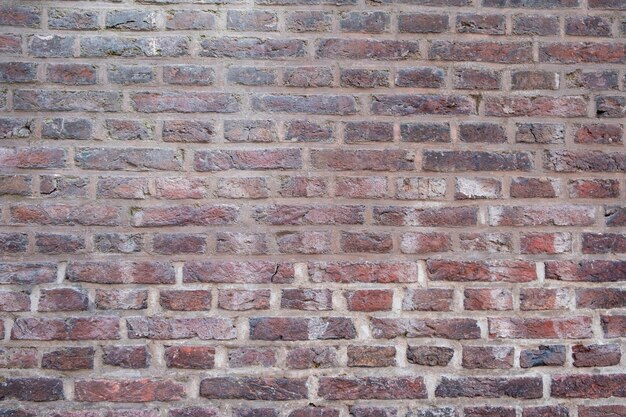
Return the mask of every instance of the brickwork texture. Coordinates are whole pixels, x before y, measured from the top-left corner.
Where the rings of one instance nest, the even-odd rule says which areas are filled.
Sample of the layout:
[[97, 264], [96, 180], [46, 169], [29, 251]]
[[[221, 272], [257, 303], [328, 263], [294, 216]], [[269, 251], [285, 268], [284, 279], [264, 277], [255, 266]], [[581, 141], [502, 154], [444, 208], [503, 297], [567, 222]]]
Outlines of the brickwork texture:
[[0, 417], [626, 417], [626, 155], [626, 0], [0, 0]]

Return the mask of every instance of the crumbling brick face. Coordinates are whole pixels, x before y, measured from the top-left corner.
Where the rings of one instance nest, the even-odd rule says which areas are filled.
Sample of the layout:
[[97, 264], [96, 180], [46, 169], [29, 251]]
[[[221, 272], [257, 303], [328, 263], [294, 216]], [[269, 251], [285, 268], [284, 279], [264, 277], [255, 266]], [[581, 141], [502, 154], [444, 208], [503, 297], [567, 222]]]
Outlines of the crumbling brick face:
[[0, 0], [0, 417], [626, 417], [626, 147], [626, 0]]

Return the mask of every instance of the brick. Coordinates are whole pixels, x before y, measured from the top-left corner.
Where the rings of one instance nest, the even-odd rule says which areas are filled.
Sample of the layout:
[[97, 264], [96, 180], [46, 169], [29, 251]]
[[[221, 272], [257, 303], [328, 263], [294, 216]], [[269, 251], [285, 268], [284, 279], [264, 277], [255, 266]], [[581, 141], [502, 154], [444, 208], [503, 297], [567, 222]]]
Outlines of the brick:
[[582, 288], [576, 290], [576, 306], [580, 308], [602, 309], [621, 308], [626, 306], [626, 291], [616, 288]]
[[220, 290], [218, 296], [218, 306], [222, 309], [235, 311], [258, 310], [265, 310], [269, 309], [270, 303], [270, 290]]
[[216, 22], [216, 17], [214, 12], [209, 10], [170, 10], [166, 12], [165, 19], [166, 19], [165, 26], [166, 30], [210, 30], [215, 28]]
[[490, 15], [482, 14], [462, 14], [457, 16], [456, 21], [456, 29], [458, 33], [466, 33], [492, 35], [501, 35], [505, 34], [505, 28], [506, 24], [504, 16], [495, 14]]
[[577, 36], [589, 36], [604, 37], [611, 36], [611, 20], [605, 17], [599, 16], [588, 16], [582, 17], [576, 16], [578, 17], [567, 17], [565, 20], [565, 31], [566, 35]]
[[105, 18], [105, 28], [110, 29], [128, 31], [150, 31], [156, 29], [156, 12], [147, 10], [114, 10], [106, 13]]
[[280, 185], [279, 194], [284, 197], [315, 197], [324, 196], [327, 192], [327, 179], [318, 177], [293, 176], [284, 176], [280, 177]]
[[439, 41], [435, 40], [430, 43], [429, 48], [429, 55], [430, 59], [449, 61], [488, 62], [506, 64], [513, 64], [528, 63], [532, 61], [532, 47], [530, 43], [526, 42], [507, 42], [481, 41]]
[[445, 289], [431, 288], [429, 289], [406, 289], [402, 304], [402, 309], [406, 311], [451, 311], [453, 306], [453, 301], [454, 295], [453, 290]]
[[37, 78], [37, 64], [21, 62], [11, 62], [9, 63], [0, 63], [0, 81], [6, 83], [22, 83], [35, 82]]
[[298, 340], [321, 340], [344, 339], [354, 339], [356, 336], [356, 331], [354, 325], [350, 319], [342, 317], [302, 318], [272, 317], [260, 317], [250, 319], [250, 339], [255, 340], [264, 340], [268, 341], [283, 340], [293, 341]]
[[482, 407], [468, 407], [464, 408], [464, 416], [469, 417], [516, 417], [516, 412], [514, 408], [506, 407], [502, 407], [484, 406]]
[[219, 253], [227, 253], [245, 255], [255, 255], [268, 253], [268, 244], [265, 234], [261, 233], [250, 233], [228, 232], [218, 232], [216, 236], [216, 251]]
[[211, 310], [211, 290], [162, 290], [159, 294], [159, 302], [162, 308], [167, 310], [182, 311], [196, 311]]
[[457, 177], [455, 180], [455, 199], [459, 200], [474, 199], [494, 199], [501, 198], [502, 194], [502, 185], [500, 181], [492, 178], [469, 178]]
[[320, 377], [318, 395], [327, 400], [359, 400], [380, 399], [384, 400], [415, 399], [422, 399], [427, 397], [426, 388], [423, 378], [419, 377], [362, 377], [358, 378], [342, 377]]
[[467, 288], [464, 292], [464, 309], [469, 310], [491, 310], [498, 311], [513, 310], [513, 300], [511, 291], [503, 289], [477, 288]]
[[413, 13], [401, 13], [398, 17], [398, 31], [402, 33], [442, 33], [448, 31], [449, 27], [449, 17], [445, 15], [439, 14]]
[[47, 263], [43, 262], [39, 263], [14, 263], [2, 262], [0, 265], [0, 284], [22, 284], [31, 285], [36, 284], [51, 283], [56, 280], [57, 266], [53, 263]]
[[448, 347], [436, 346], [413, 346], [409, 345], [407, 349], [407, 359], [409, 363], [424, 366], [447, 366], [450, 362], [454, 354], [454, 350]]
[[132, 253], [140, 251], [143, 247], [143, 238], [141, 234], [104, 233], [94, 235], [94, 246], [97, 251], [105, 253]]
[[128, 85], [152, 83], [156, 76], [155, 70], [151, 67], [146, 65], [112, 65], [108, 67], [107, 74], [107, 78], [109, 82], [115, 84]]
[[578, 262], [574, 261], [549, 261], [545, 263], [546, 273], [546, 279], [577, 282], [616, 282], [626, 280], [626, 262], [618, 260], [583, 260]]
[[98, 17], [98, 11], [79, 8], [53, 8], [48, 10], [48, 27], [52, 29], [75, 30], [95, 30], [99, 28]]
[[36, 367], [38, 362], [37, 354], [37, 350], [34, 348], [7, 347], [5, 348], [0, 348], [0, 368], [16, 368], [23, 369]]
[[165, 142], [192, 143], [206, 143], [215, 141], [216, 133], [216, 129], [213, 122], [205, 121], [173, 120], [167, 120], [163, 122], [162, 135], [162, 140]]
[[508, 261], [462, 261], [440, 260], [427, 260], [427, 270], [429, 279], [436, 281], [469, 282], [475, 281], [482, 282], [530, 282], [537, 279], [535, 267], [534, 263], [514, 260]]
[[16, 4], [14, 5], [9, 4], [0, 7], [0, 24], [6, 26], [37, 28], [40, 27], [41, 19], [41, 12], [39, 8]]
[[322, 368], [330, 368], [338, 365], [338, 354], [335, 348], [329, 347], [321, 347], [305, 348], [295, 348], [288, 351], [286, 360], [288, 368], [293, 369]]
[[89, 305], [88, 294], [83, 290], [71, 288], [60, 288], [56, 289], [45, 289], [40, 292], [38, 311], [74, 311], [87, 310]]
[[419, 43], [415, 41], [391, 40], [351, 39], [326, 39], [319, 42], [316, 52], [316, 58], [333, 59], [370, 60], [378, 60], [399, 61], [414, 58], [419, 58]]
[[612, 71], [589, 71], [575, 70], [565, 74], [565, 85], [569, 88], [582, 88], [592, 90], [614, 90], [618, 88], [618, 76], [616, 72]]
[[31, 119], [24, 119], [4, 118], [0, 120], [0, 138], [4, 139], [11, 138], [27, 138], [31, 136], [34, 125], [34, 121]]
[[604, 338], [616, 338], [625, 337], [626, 333], [625, 328], [626, 320], [626, 316], [622, 315], [615, 315], [611, 316], [601, 316], [601, 323], [604, 335]]
[[281, 292], [281, 309], [291, 309], [311, 311], [317, 311], [332, 310], [332, 291], [322, 289], [320, 290], [303, 288], [305, 289], [292, 288], [294, 289], [283, 289]]
[[192, 93], [158, 92], [149, 93], [131, 93], [131, 104], [136, 111], [144, 113], [170, 112], [189, 113], [232, 113], [240, 110], [239, 98], [235, 95], [226, 93], [210, 93], [206, 92]]
[[352, 405], [349, 409], [350, 416], [359, 417], [364, 417], [368, 416], [373, 417], [397, 417], [397, 409], [393, 408], [381, 407], [363, 406], [359, 405]]
[[196, 337], [201, 340], [230, 340], [236, 337], [237, 332], [231, 319], [227, 318], [207, 317], [209, 318], [176, 318], [154, 317], [138, 317], [128, 317], [126, 321], [129, 339], [136, 339], [143, 338], [160, 340], [167, 339], [188, 339]]
[[423, 169], [427, 171], [435, 171], [439, 172], [448, 171], [456, 171], [460, 172], [471, 171], [529, 171], [533, 168], [532, 153], [528, 152], [508, 152], [486, 151], [424, 151], [422, 162]]
[[583, 375], [579, 374], [577, 375], [556, 375], [552, 377], [551, 392], [552, 397], [559, 398], [599, 398], [624, 397], [623, 387], [626, 380], [626, 374]]
[[411, 207], [391, 206], [374, 206], [373, 211], [374, 223], [378, 225], [391, 226], [415, 226], [438, 227], [459, 227], [475, 225], [477, 222], [477, 211], [475, 207], [451, 207], [415, 209]]
[[116, 119], [107, 119], [105, 122], [105, 128], [109, 137], [115, 140], [127, 141], [136, 140], [150, 140], [154, 139], [155, 126], [151, 122], [143, 121], [126, 120]]
[[144, 199], [149, 197], [148, 183], [147, 179], [127, 177], [100, 177], [97, 182], [96, 187], [96, 195], [100, 198], [125, 199]]
[[443, 199], [445, 196], [447, 187], [445, 178], [412, 177], [406, 177], [404, 178], [398, 178], [396, 182], [396, 198], [403, 200], [436, 200]]
[[299, 408], [289, 413], [289, 417], [338, 417], [340, 412], [338, 409], [324, 407], [310, 406], [306, 406], [308, 407]]
[[42, 196], [50, 198], [78, 198], [87, 196], [87, 189], [89, 185], [89, 181], [87, 177], [52, 175], [41, 175], [39, 191]]
[[268, 377], [264, 378], [254, 377], [214, 377], [201, 380], [200, 385], [200, 396], [205, 398], [214, 399], [234, 399], [257, 400], [282, 401], [304, 399], [307, 397], [307, 393], [306, 380], [301, 378], [272, 378]]
[[391, 116], [426, 115], [470, 115], [476, 112], [474, 100], [470, 97], [453, 95], [413, 95], [405, 94], [403, 95], [376, 95], [372, 96], [371, 110], [373, 114]]
[[547, 117], [564, 117], [568, 118], [577, 117], [585, 117], [587, 113], [587, 102], [584, 97], [576, 96], [563, 96], [559, 97], [535, 96], [529, 97], [523, 96], [512, 96], [510, 97], [489, 97], [485, 99], [485, 114], [489, 116], [505, 117], [524, 116]]
[[568, 192], [570, 198], [615, 198], [619, 197], [620, 191], [619, 180], [604, 180], [600, 179], [586, 180], [580, 180], [570, 180], [568, 183]]
[[276, 351], [271, 348], [263, 348], [243, 347], [240, 348], [229, 350], [228, 354], [229, 366], [233, 368], [254, 366], [269, 367], [276, 366]]
[[106, 36], [89, 36], [81, 39], [80, 44], [80, 57], [177, 57], [189, 55], [189, 41], [187, 37], [179, 36], [143, 37], [138, 38], [134, 37]]
[[565, 131], [565, 126], [557, 124], [533, 123], [523, 123], [516, 125], [515, 141], [521, 143], [564, 143]]
[[610, 227], [623, 226], [626, 222], [626, 209], [619, 207], [605, 207], [605, 211], [606, 225]]
[[20, 35], [6, 34], [0, 34], [0, 53], [7, 55], [17, 55], [21, 54], [22, 49], [21, 45], [21, 41], [22, 37]]
[[194, 166], [195, 170], [200, 172], [223, 171], [235, 169], [238, 170], [269, 170], [274, 169], [283, 170], [300, 169], [302, 164], [302, 155], [300, 149], [278, 149], [256, 150], [229, 150], [203, 151], [196, 151], [194, 157]]
[[467, 251], [472, 251], [492, 253], [505, 252], [511, 252], [512, 248], [512, 239], [510, 233], [463, 233], [459, 235], [461, 249]]
[[462, 353], [462, 367], [470, 369], [508, 369], [513, 367], [514, 348], [507, 346], [464, 346]]
[[510, 187], [510, 196], [513, 198], [556, 198], [560, 193], [560, 184], [558, 180], [554, 178], [537, 178], [517, 177], [512, 179]]
[[226, 178], [218, 180], [217, 193], [218, 197], [239, 199], [242, 198], [259, 199], [269, 197], [270, 192], [267, 183], [267, 179], [264, 177], [253, 177], [251, 178]]
[[489, 318], [489, 335], [495, 338], [515, 339], [519, 338], [528, 339], [573, 339], [588, 338], [592, 336], [591, 327], [591, 321], [589, 317], [579, 316], [580, 317], [562, 318]]
[[124, 290], [120, 291], [116, 290], [105, 290], [97, 289], [95, 293], [95, 304], [97, 309], [104, 310], [139, 310], [147, 308], [147, 300], [148, 294], [147, 290]]
[[363, 311], [367, 312], [380, 311], [388, 311], [392, 309], [393, 295], [393, 291], [389, 290], [356, 290], [354, 291], [348, 291], [344, 292], [344, 297], [346, 298], [347, 306], [349, 311]]
[[393, 247], [392, 239], [390, 234], [383, 233], [363, 232], [342, 232], [340, 239], [340, 245], [343, 252], [348, 253], [387, 253], [391, 251]]
[[540, 288], [525, 288], [520, 291], [520, 310], [567, 310], [569, 303], [569, 295], [566, 289]]
[[354, 69], [342, 69], [340, 75], [340, 82], [341, 86], [345, 87], [366, 88], [387, 87], [389, 86], [389, 72], [384, 70]]
[[601, 62], [618, 64], [626, 62], [626, 49], [623, 44], [613, 44], [598, 42], [555, 42], [539, 44], [539, 62], [568, 64], [589, 63]]
[[44, 353], [42, 357], [42, 368], [68, 371], [86, 369], [92, 369], [94, 366], [94, 357], [95, 349], [91, 347], [68, 347]]
[[211, 38], [201, 41], [199, 55], [204, 57], [221, 58], [252, 59], [281, 59], [301, 57], [305, 55], [305, 41], [297, 39], [275, 39], [244, 37], [223, 37], [219, 38]]
[[387, 194], [387, 179], [384, 177], [338, 177], [336, 180], [336, 186], [335, 195], [347, 198], [384, 198]]
[[334, 124], [326, 122], [322, 123], [304, 120], [293, 120], [285, 123], [286, 132], [285, 133], [285, 140], [292, 142], [333, 142]]
[[377, 339], [383, 338], [388, 339], [399, 337], [411, 337], [442, 338], [454, 340], [477, 339], [480, 337], [480, 330], [475, 320], [471, 319], [458, 319], [454, 318], [448, 319], [404, 319], [382, 318], [370, 318], [370, 325], [373, 337]]
[[296, 11], [287, 13], [285, 20], [287, 30], [290, 32], [295, 32], [299, 33], [306, 32], [326, 32], [331, 30], [332, 14], [326, 11], [310, 10], [306, 11]]
[[582, 406], [581, 404], [578, 408], [579, 417], [597, 417], [614, 415], [616, 417], [621, 417], [626, 414], [626, 406], [620, 405], [589, 406]]
[[527, 35], [546, 36], [557, 35], [559, 31], [559, 22], [557, 16], [549, 15], [525, 15], [517, 15], [512, 17], [512, 33], [518, 35]]
[[400, 252], [407, 254], [420, 254], [442, 252], [448, 252], [452, 250], [452, 242], [450, 236], [443, 233], [428, 233], [411, 232], [402, 234], [400, 244]]
[[515, 227], [530, 226], [587, 226], [592, 225], [595, 221], [595, 211], [592, 206], [576, 205], [557, 205], [553, 206], [543, 205], [536, 205], [534, 206], [493, 206], [489, 208], [490, 225], [495, 226], [511, 226]]
[[119, 339], [119, 319], [116, 317], [100, 316], [92, 316], [88, 317], [48, 318], [26, 318], [17, 318], [11, 332], [11, 339], [16, 340], [38, 340], [42, 341], [53, 340], [112, 340]]
[[233, 408], [233, 417], [278, 417], [279, 415], [277, 409], [264, 407], [265, 408], [255, 408]]
[[565, 8], [574, 8], [579, 6], [579, 0], [548, 0], [546, 1], [540, 0], [483, 0], [482, 5], [488, 7], [500, 7], [535, 8], [542, 9]]
[[102, 112], [121, 111], [121, 94], [117, 92], [107, 91], [71, 91], [33, 90], [16, 90], [14, 93], [14, 109], [18, 110], [33, 111], [69, 111]]
[[136, 369], [147, 368], [149, 365], [151, 357], [146, 346], [131, 346], [113, 345], [111, 346], [104, 346], [102, 360], [104, 364], [123, 368]]
[[279, 250], [282, 253], [320, 254], [331, 252], [331, 235], [327, 232], [316, 232], [312, 231], [292, 232], [284, 231], [286, 232], [278, 232], [275, 239]]
[[160, 380], [145, 378], [141, 379], [80, 379], [75, 381], [74, 386], [76, 401], [83, 402], [100, 402], [104, 401], [113, 402], [138, 402], [136, 403], [155, 401], [176, 401], [185, 397], [185, 386], [172, 380]]
[[604, 345], [574, 345], [572, 348], [573, 363], [575, 367], [600, 367], [618, 365], [621, 359], [621, 353], [619, 345], [615, 344], [606, 344]]
[[540, 366], [562, 366], [565, 364], [566, 356], [565, 346], [561, 345], [539, 345], [537, 349], [525, 349], [520, 352], [520, 366], [523, 368], [530, 368]]
[[563, 232], [559, 233], [525, 233], [520, 236], [521, 253], [530, 254], [555, 254], [571, 252], [572, 248], [572, 238], [570, 233]]
[[577, 129], [574, 134], [574, 140], [576, 143], [589, 144], [621, 144], [623, 131], [620, 125], [616, 124], [586, 124], [588, 125], [577, 126]]
[[416, 282], [417, 278], [417, 265], [409, 263], [402, 263], [382, 262], [378, 263], [368, 262], [311, 262], [308, 266], [310, 276], [312, 282], [335, 282], [346, 283], [355, 282], [378, 283], [395, 283]]
[[86, 119], [53, 118], [55, 119], [45, 119], [42, 124], [42, 136], [47, 139], [72, 140], [87, 140], [92, 138], [93, 130], [93, 125], [91, 121]]
[[31, 205], [18, 205], [10, 207], [10, 214], [12, 223], [17, 224], [61, 225], [71, 226], [71, 225], [94, 226], [110, 226], [119, 224], [119, 208], [114, 206], [106, 205], [85, 204], [81, 206], [62, 204]]
[[27, 251], [28, 243], [28, 235], [23, 233], [0, 233], [0, 253], [5, 254], [18, 253]]
[[380, 171], [406, 171], [414, 169], [414, 155], [410, 152], [399, 150], [351, 150], [329, 149], [312, 150], [311, 158], [314, 168], [336, 171], [352, 171], [357, 170]]
[[511, 77], [512, 89], [517, 90], [556, 90], [559, 86], [559, 77], [558, 73], [546, 71], [516, 71], [511, 73]]
[[197, 346], [167, 346], [164, 351], [166, 364], [168, 368], [195, 369], [212, 369], [214, 365], [215, 348], [211, 347]]
[[197, 206], [185, 205], [180, 206], [143, 208], [137, 208], [132, 210], [132, 218], [131, 222], [133, 226], [138, 227], [184, 226], [185, 225], [222, 225], [231, 224], [235, 222], [238, 216], [238, 210], [236, 207], [227, 205], [201, 205]]
[[[7, 312], [14, 312], [29, 311], [31, 306], [30, 299], [30, 295], [28, 292], [8, 291], [0, 291], [0, 311]], [[7, 354], [11, 352], [8, 350]], [[8, 365], [3, 367], [9, 367]]]
[[227, 21], [226, 25], [227, 29], [237, 31], [254, 31], [258, 32], [271, 31], [276, 31], [277, 29], [278, 18], [276, 14], [265, 10], [242, 11], [234, 10], [229, 10], [227, 14]]
[[5, 378], [0, 385], [0, 396], [4, 399], [8, 398], [20, 401], [33, 401], [40, 402], [55, 401], [64, 399], [63, 384], [62, 379], [52, 378]]
[[494, 71], [486, 69], [470, 68], [462, 68], [456, 70], [453, 74], [453, 83], [456, 88], [466, 90], [475, 90], [479, 89], [492, 90], [497, 90], [501, 88], [502, 79], [502, 75], [500, 71]]
[[596, 99], [596, 117], [603, 118], [618, 118], [623, 117], [626, 112], [625, 107], [626, 103], [626, 99], [624, 97], [614, 96], [597, 96]]
[[396, 363], [395, 359], [396, 351], [395, 347], [379, 346], [348, 346], [347, 351], [349, 367], [386, 367], [395, 366]]
[[230, 84], [252, 86], [256, 86], [275, 85], [277, 80], [277, 75], [276, 71], [272, 69], [249, 67], [231, 67], [228, 69], [227, 80]]
[[253, 218], [259, 223], [273, 225], [323, 225], [346, 224], [363, 224], [363, 220], [364, 206], [352, 206], [344, 205], [338, 206], [320, 205], [316, 206], [308, 205], [303, 206], [281, 205], [275, 205], [271, 206], [261, 206], [257, 208], [253, 214]]
[[165, 262], [143, 261], [110, 262], [104, 261], [73, 261], [67, 266], [66, 275], [67, 280], [73, 282], [86, 282], [106, 284], [121, 284], [126, 283], [149, 284], [171, 284], [175, 282], [174, 269], [170, 264]]
[[73, 46], [75, 42], [75, 38], [73, 36], [53, 35], [33, 35], [29, 37], [28, 50], [29, 55], [40, 58], [65, 58], [73, 56]]
[[294, 275], [294, 268], [293, 264], [284, 262], [278, 263], [267, 261], [256, 260], [254, 261], [192, 261], [186, 262], [183, 271], [183, 282], [220, 283], [255, 283], [259, 284], [264, 283], [288, 283], [292, 282]]
[[443, 377], [436, 389], [434, 396], [448, 398], [498, 398], [505, 397], [521, 399], [528, 399], [541, 398], [543, 389], [543, 384], [541, 378], [535, 377], [513, 377], [509, 378], [501, 377], [465, 377], [455, 378]]
[[583, 253], [622, 253], [626, 252], [626, 235], [615, 233], [584, 233], [582, 236]]

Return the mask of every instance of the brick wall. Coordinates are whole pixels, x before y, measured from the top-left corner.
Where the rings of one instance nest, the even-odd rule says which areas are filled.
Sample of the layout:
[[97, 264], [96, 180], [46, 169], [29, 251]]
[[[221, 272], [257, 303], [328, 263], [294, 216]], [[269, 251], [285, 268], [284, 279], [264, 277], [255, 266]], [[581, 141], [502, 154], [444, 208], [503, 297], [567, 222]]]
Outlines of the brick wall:
[[0, 417], [626, 417], [626, 220], [626, 159], [624, 125], [626, 114], [626, 0], [135, 0], [57, 1], [3, 0], [0, 4], [0, 340]]

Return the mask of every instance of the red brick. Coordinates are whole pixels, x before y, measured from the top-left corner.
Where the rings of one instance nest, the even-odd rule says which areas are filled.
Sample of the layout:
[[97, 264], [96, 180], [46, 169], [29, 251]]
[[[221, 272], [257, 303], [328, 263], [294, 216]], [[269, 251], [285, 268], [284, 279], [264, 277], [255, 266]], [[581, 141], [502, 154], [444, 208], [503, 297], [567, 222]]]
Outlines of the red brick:
[[591, 327], [591, 318], [584, 316], [579, 316], [568, 318], [489, 318], [489, 332], [490, 336], [495, 338], [516, 339], [520, 338], [525, 339], [575, 339], [588, 338], [592, 336]]
[[626, 415], [626, 405], [616, 405], [584, 406], [582, 405], [578, 407], [578, 413], [579, 417], [602, 417], [609, 416], [622, 417]]
[[116, 317], [98, 316], [91, 316], [87, 317], [49, 318], [30, 318], [26, 317], [16, 319], [11, 334], [11, 339], [16, 340], [101, 340], [112, 340], [120, 338], [119, 327], [119, 319]]
[[509, 346], [464, 346], [462, 354], [462, 367], [470, 369], [508, 369], [513, 367], [513, 363], [514, 349]]
[[523, 288], [520, 292], [520, 310], [566, 310], [568, 307], [570, 297], [566, 289], [554, 288]]
[[498, 377], [467, 377], [455, 378], [443, 377], [436, 389], [435, 396], [439, 397], [452, 398], [464, 397], [467, 398], [497, 398], [506, 397], [520, 399], [532, 399], [541, 398], [543, 394], [543, 384], [540, 377], [514, 377], [510, 378]]
[[70, 347], [56, 350], [43, 354], [42, 359], [42, 368], [68, 371], [86, 369], [93, 369], [94, 365], [94, 357], [95, 349], [91, 347]]
[[621, 308], [626, 307], [626, 291], [618, 288], [582, 288], [576, 290], [576, 306], [580, 308], [602, 309]]
[[624, 44], [616, 43], [615, 44], [598, 42], [553, 42], [549, 43], [542, 43], [539, 47], [539, 62], [568, 64], [587, 63], [609, 63], [622, 64], [626, 62], [626, 49]]
[[455, 340], [476, 339], [480, 338], [480, 330], [475, 320], [471, 319], [415, 319], [371, 318], [370, 322], [373, 337], [377, 339], [382, 338], [388, 339], [399, 337], [419, 337], [442, 338]]
[[454, 293], [453, 290], [432, 288], [426, 289], [413, 289], [407, 288], [402, 304], [402, 309], [408, 311], [451, 311], [453, 306]]
[[485, 113], [487, 116], [506, 117], [564, 117], [568, 118], [581, 117], [585, 117], [587, 113], [587, 102], [585, 98], [580, 96], [563, 96], [559, 97], [535, 96], [511, 96], [509, 97], [489, 97], [485, 98]]
[[465, 61], [488, 62], [507, 64], [511, 64], [528, 63], [532, 61], [532, 45], [528, 42], [512, 42], [476, 41], [451, 41], [435, 40], [430, 43], [429, 54], [430, 59], [449, 61]]
[[460, 261], [438, 260], [427, 260], [427, 271], [430, 279], [434, 281], [445, 281], [470, 282], [474, 281], [491, 282], [529, 282], [537, 279], [536, 270], [534, 263], [523, 261]]
[[209, 399], [231, 399], [254, 400], [281, 401], [305, 399], [307, 395], [306, 379], [298, 378], [273, 378], [269, 377], [265, 378], [251, 377], [215, 377], [201, 380], [200, 385], [200, 396]]
[[546, 272], [546, 279], [565, 281], [582, 282], [616, 282], [626, 280], [626, 262], [618, 260], [613, 261], [607, 260], [583, 260], [579, 262], [571, 261], [550, 261], [545, 264]]
[[161, 307], [168, 310], [181, 311], [194, 311], [211, 310], [211, 290], [161, 290], [159, 300]]
[[388, 367], [396, 365], [395, 357], [396, 353], [395, 347], [387, 346], [356, 346], [352, 345], [347, 347], [348, 363], [348, 367]]
[[281, 309], [288, 309], [316, 311], [332, 310], [332, 291], [325, 289], [303, 289], [296, 288], [292, 289], [283, 289], [281, 292]]
[[222, 225], [234, 223], [238, 217], [238, 208], [230, 205], [205, 205], [182, 205], [166, 207], [131, 208], [131, 213], [132, 217], [131, 222], [133, 226], [138, 227], [186, 226], [191, 225], [203, 226], [204, 225]]
[[295, 348], [288, 351], [286, 360], [288, 368], [293, 369], [322, 368], [329, 368], [338, 366], [338, 353], [336, 349], [331, 347], [314, 347], [310, 348]]
[[229, 350], [228, 363], [231, 368], [256, 366], [269, 367], [275, 366], [277, 358], [276, 350], [271, 348], [240, 347], [235, 349]]
[[20, 401], [31, 401], [40, 402], [55, 401], [64, 399], [63, 380], [55, 378], [4, 378], [0, 386], [0, 397], [4, 399], [12, 399]]
[[87, 292], [81, 289], [69, 288], [60, 288], [56, 289], [42, 289], [40, 295], [38, 307], [39, 311], [74, 311], [87, 310], [89, 305], [89, 301]]
[[196, 337], [201, 340], [227, 340], [236, 338], [237, 332], [231, 319], [227, 318], [210, 317], [204, 318], [177, 318], [155, 317], [139, 317], [130, 317], [126, 319], [126, 323], [128, 330], [128, 338], [133, 339], [145, 338], [158, 340], [167, 339], [188, 339]]
[[419, 43], [415, 41], [391, 40], [355, 39], [324, 39], [318, 45], [316, 52], [316, 58], [335, 59], [342, 59], [361, 60], [365, 59], [374, 60], [384, 60], [393, 61], [406, 60], [414, 58], [419, 58]]
[[572, 348], [573, 363], [575, 367], [600, 367], [618, 365], [621, 359], [621, 353], [620, 346], [616, 344], [606, 344], [604, 345], [574, 345]]
[[571, 252], [572, 250], [572, 238], [570, 233], [564, 232], [557, 232], [555, 233], [525, 233], [520, 236], [520, 252], [526, 254], [557, 254]]
[[313, 166], [317, 169], [322, 169], [332, 171], [351, 171], [355, 170], [376, 171], [406, 171], [415, 169], [414, 157], [411, 153], [400, 150], [359, 150], [322, 149], [318, 150], [313, 150], [311, 156]]
[[435, 232], [431, 233], [410, 232], [402, 234], [401, 238], [400, 247], [401, 252], [407, 254], [420, 254], [440, 252], [448, 252], [452, 250], [452, 245], [451, 238], [448, 234]]
[[389, 290], [357, 290], [353, 291], [349, 291], [343, 292], [347, 302], [348, 311], [362, 311], [366, 312], [381, 311], [388, 311], [392, 309], [393, 291]]
[[537, 350], [525, 349], [520, 352], [520, 366], [523, 368], [530, 368], [540, 366], [562, 366], [565, 364], [566, 358], [565, 346], [561, 345], [539, 345]]
[[413, 13], [403, 13], [398, 16], [398, 31], [402, 33], [440, 33], [448, 31], [449, 27], [449, 17], [445, 15], [439, 14]]
[[4, 347], [0, 349], [0, 368], [11, 368], [24, 369], [37, 367], [38, 361], [37, 349], [28, 347], [24, 348], [18, 347]]
[[626, 315], [614, 315], [610, 316], [606, 315], [607, 316], [601, 316], [601, 323], [605, 338], [619, 338], [626, 337]]
[[477, 288], [469, 288], [464, 290], [464, 308], [467, 310], [495, 310], [493, 311], [509, 310], [513, 310], [513, 301], [511, 291], [503, 289]]
[[127, 402], [174, 401], [180, 400], [186, 396], [184, 385], [172, 380], [156, 380], [145, 378], [140, 379], [82, 379], [75, 381], [74, 386], [76, 401], [83, 402]]
[[269, 309], [270, 303], [270, 290], [220, 290], [218, 296], [218, 305], [221, 309], [238, 311], [253, 310], [265, 310]]
[[110, 284], [120, 284], [129, 283], [148, 284], [152, 283], [167, 284], [173, 284], [175, 280], [174, 273], [174, 269], [171, 264], [162, 262], [135, 262], [131, 261], [117, 262], [77, 262], [70, 262], [67, 268], [66, 277], [69, 281], [76, 282], [86, 282]]
[[384, 400], [417, 399], [422, 399], [427, 398], [426, 386], [422, 377], [356, 377], [352, 378], [348, 377], [320, 377], [318, 395], [327, 400], [362, 400], [379, 399]]
[[378, 263], [370, 262], [312, 262], [308, 264], [309, 274], [312, 282], [327, 282], [350, 283], [360, 282], [367, 283], [405, 283], [417, 281], [417, 265], [412, 263], [400, 263], [382, 262]]
[[168, 368], [199, 369], [212, 369], [214, 365], [215, 348], [211, 347], [195, 346], [167, 346], [165, 349], [165, 360]]
[[53, 263], [12, 263], [2, 262], [0, 265], [0, 283], [5, 284], [24, 284], [29, 285], [47, 283], [51, 283], [56, 280], [57, 270], [57, 266]]
[[624, 386], [626, 382], [626, 374], [613, 374], [591, 375], [578, 374], [576, 375], [556, 375], [552, 377], [551, 390], [551, 396], [557, 398], [586, 398], [590, 399], [599, 398], [624, 397]]
[[378, 225], [389, 226], [414, 226], [437, 227], [458, 227], [471, 226], [477, 224], [477, 209], [474, 207], [464, 207], [420, 208], [393, 206], [375, 206], [373, 209], [374, 223]]
[[185, 263], [183, 270], [183, 282], [222, 283], [255, 283], [259, 284], [264, 283], [288, 283], [292, 281], [294, 277], [294, 268], [293, 264], [287, 263], [278, 263], [266, 261], [190, 261]]
[[454, 350], [450, 348], [441, 346], [413, 346], [409, 345], [407, 349], [407, 359], [409, 363], [425, 366], [447, 366], [450, 362], [454, 354]]
[[12, 291], [0, 291], [0, 311], [5, 312], [14, 312], [29, 311], [31, 306], [30, 299], [30, 295], [28, 292]]
[[114, 345], [112, 346], [104, 346], [102, 360], [104, 364], [124, 368], [137, 369], [142, 368], [146, 368], [149, 366], [151, 357], [146, 346], [124, 346]]
[[511, 226], [515, 227], [532, 226], [589, 226], [595, 223], [595, 210], [592, 206], [576, 205], [536, 205], [534, 206], [491, 206], [489, 209], [490, 225], [495, 226]]
[[294, 341], [297, 340], [319, 340], [342, 339], [354, 339], [356, 336], [356, 330], [351, 320], [343, 317], [331, 317], [311, 318], [297, 317], [299, 318], [275, 317], [260, 317], [250, 319], [250, 339], [255, 340], [265, 340], [269, 341], [282, 340]]

